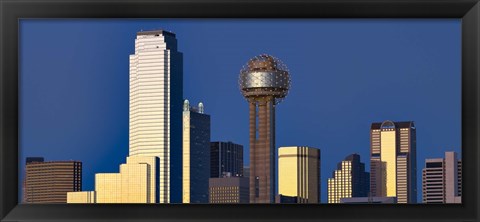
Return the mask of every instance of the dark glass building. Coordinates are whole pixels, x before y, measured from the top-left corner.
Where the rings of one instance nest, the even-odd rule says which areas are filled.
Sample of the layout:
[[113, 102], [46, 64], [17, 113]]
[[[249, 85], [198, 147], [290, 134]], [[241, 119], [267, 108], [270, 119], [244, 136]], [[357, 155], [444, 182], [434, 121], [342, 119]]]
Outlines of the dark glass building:
[[210, 177], [210, 116], [204, 113], [204, 107], [202, 103], [199, 103], [198, 107], [189, 106], [189, 100], [184, 100], [183, 123], [183, 199], [182, 203], [208, 203], [208, 180]]
[[241, 145], [230, 142], [210, 142], [210, 149], [211, 150], [210, 157], [210, 178], [217, 178], [221, 177], [225, 174], [229, 173], [235, 177], [241, 177], [245, 176], [244, 168], [243, 163], [243, 146]]

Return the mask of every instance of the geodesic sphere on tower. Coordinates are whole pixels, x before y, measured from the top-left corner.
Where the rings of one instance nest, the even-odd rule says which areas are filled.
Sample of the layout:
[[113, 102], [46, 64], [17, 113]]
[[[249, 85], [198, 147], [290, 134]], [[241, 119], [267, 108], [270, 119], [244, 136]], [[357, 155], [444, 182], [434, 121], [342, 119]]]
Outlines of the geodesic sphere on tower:
[[265, 97], [272, 96], [275, 98], [275, 103], [277, 104], [285, 98], [290, 88], [290, 79], [288, 70], [285, 64], [277, 58], [270, 55], [263, 54], [250, 59], [240, 72], [239, 83], [240, 90], [243, 96], [247, 98]]

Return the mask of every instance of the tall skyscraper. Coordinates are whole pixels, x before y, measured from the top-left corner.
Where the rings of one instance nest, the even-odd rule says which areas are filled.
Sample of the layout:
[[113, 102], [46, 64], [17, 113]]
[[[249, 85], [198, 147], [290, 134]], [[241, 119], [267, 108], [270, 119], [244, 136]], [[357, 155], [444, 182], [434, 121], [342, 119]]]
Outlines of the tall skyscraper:
[[225, 174], [222, 178], [209, 178], [209, 203], [221, 204], [222, 203], [228, 203], [232, 204], [239, 203], [249, 203], [249, 182], [248, 178], [242, 177], [233, 177], [229, 174]]
[[279, 60], [272, 56], [263, 54], [252, 58], [243, 68], [240, 72], [239, 81], [239, 86], [242, 94], [247, 100], [249, 104], [250, 122], [250, 203], [273, 203], [275, 200], [275, 164], [275, 107], [287, 94], [290, 87], [290, 79], [287, 67]]
[[175, 34], [162, 30], [138, 32], [135, 42], [135, 54], [130, 55], [130, 99], [129, 122], [129, 156], [154, 156], [159, 158], [159, 181], [157, 185], [160, 191], [158, 203], [181, 202], [182, 182], [182, 115], [183, 93], [183, 54], [177, 51], [177, 40]]
[[316, 148], [296, 146], [296, 147], [279, 147], [278, 162], [279, 176], [278, 180], [279, 184], [278, 189], [279, 189], [278, 193], [281, 195], [293, 197], [298, 197], [298, 203], [319, 203], [320, 201], [321, 188], [320, 167], [320, 150]]
[[360, 162], [360, 155], [356, 154], [352, 154], [344, 158], [344, 160], [337, 164], [337, 170], [333, 171], [332, 178], [328, 178], [328, 203], [340, 203], [340, 198], [363, 197], [368, 197], [369, 193], [370, 179], [370, 174], [367, 172], [365, 172], [365, 164]]
[[183, 203], [208, 203], [208, 197], [209, 187], [208, 180], [210, 177], [210, 116], [204, 113], [204, 107], [202, 103], [199, 103], [198, 107], [191, 107], [188, 100], [185, 99], [183, 111]]
[[43, 158], [30, 161], [27, 157], [25, 183], [24, 187], [25, 195], [25, 203], [67, 203], [67, 193], [69, 192], [82, 190], [82, 162], [78, 161], [55, 161], [43, 162]]
[[455, 152], [445, 152], [445, 158], [427, 159], [425, 161], [425, 167], [422, 173], [422, 197], [423, 203], [461, 203], [461, 162]]
[[371, 146], [370, 149], [370, 163], [371, 167], [370, 176], [370, 184], [371, 196], [378, 197], [396, 197], [398, 203], [416, 203], [417, 196], [416, 179], [416, 129], [413, 121], [403, 122], [393, 122], [388, 120], [381, 123], [372, 123], [370, 133]]
[[245, 173], [243, 165], [243, 146], [241, 145], [230, 142], [220, 142], [211, 142], [210, 149], [211, 147], [211, 154], [210, 158], [211, 164], [210, 177], [214, 178], [218, 178], [227, 173], [229, 173], [233, 176], [245, 176]]

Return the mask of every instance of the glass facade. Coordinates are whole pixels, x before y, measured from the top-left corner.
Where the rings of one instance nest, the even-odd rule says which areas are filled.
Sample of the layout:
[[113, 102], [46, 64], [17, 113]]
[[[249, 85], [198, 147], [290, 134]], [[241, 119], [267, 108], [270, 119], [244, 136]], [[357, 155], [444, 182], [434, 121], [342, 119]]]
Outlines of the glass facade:
[[215, 178], [221, 177], [227, 173], [229, 173], [233, 176], [245, 176], [244, 168], [243, 163], [243, 146], [241, 145], [230, 142], [220, 142], [211, 142], [210, 146], [211, 150], [211, 157], [210, 155], [211, 166], [210, 177]]
[[[159, 203], [181, 202], [181, 171], [182, 165], [181, 161], [182, 155], [181, 146], [182, 142], [182, 124], [183, 82], [183, 64], [182, 53], [177, 51], [177, 41], [175, 34], [161, 30], [147, 31], [138, 32], [135, 41], [135, 53], [130, 56], [130, 88], [129, 133], [129, 156], [157, 156], [160, 161], [158, 185], [160, 189]], [[175, 192], [171, 197], [171, 187]]]
[[373, 123], [370, 132], [371, 145], [370, 160], [371, 169], [370, 176], [370, 184], [371, 196], [376, 197], [395, 197], [398, 203], [416, 203], [417, 196], [416, 177], [416, 129], [413, 122], [399, 122], [385, 121], [381, 123]]
[[199, 104], [198, 108], [189, 106], [187, 99], [184, 104], [183, 119], [183, 194], [182, 203], [208, 203], [208, 180], [210, 177], [210, 116], [203, 113], [204, 108], [202, 103]]
[[306, 147], [280, 147], [278, 150], [278, 183], [279, 195], [294, 197], [298, 197], [298, 203], [320, 203], [320, 190], [321, 185], [320, 178], [320, 150], [316, 148]]
[[365, 172], [365, 164], [360, 162], [360, 156], [357, 154], [353, 154], [346, 157], [345, 160], [340, 162], [337, 166], [337, 170], [334, 171], [331, 178], [328, 179], [328, 203], [341, 203], [341, 198], [362, 197], [367, 197], [369, 193], [369, 178], [370, 176], [368, 172]]

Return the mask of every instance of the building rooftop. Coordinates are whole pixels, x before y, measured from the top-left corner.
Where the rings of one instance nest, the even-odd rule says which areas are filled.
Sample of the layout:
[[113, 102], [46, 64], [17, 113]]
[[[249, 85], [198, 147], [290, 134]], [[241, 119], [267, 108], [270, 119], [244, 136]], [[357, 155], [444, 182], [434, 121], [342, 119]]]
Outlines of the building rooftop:
[[[415, 127], [413, 121], [402, 121], [400, 122], [392, 122], [395, 124], [395, 128], [408, 128]], [[378, 122], [376, 123], [372, 123], [371, 125], [371, 129], [380, 129], [383, 123], [384, 122]]]
[[143, 31], [137, 32], [137, 35], [157, 35], [155, 34], [161, 35], [159, 34], [163, 35], [167, 35], [175, 37], [175, 34], [171, 32], [160, 29], [159, 30], [155, 30]]

